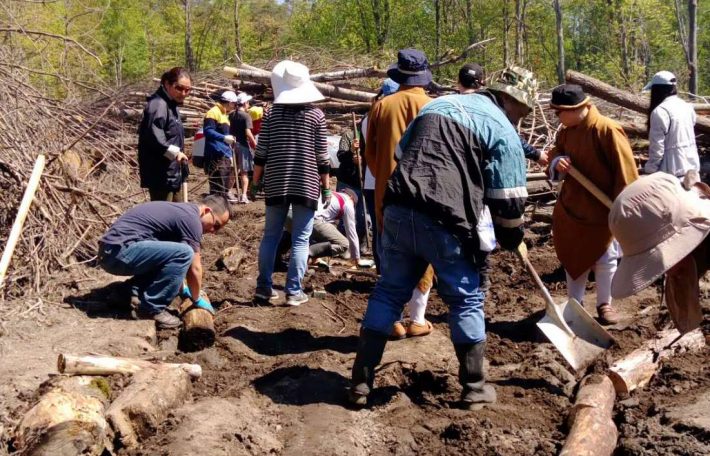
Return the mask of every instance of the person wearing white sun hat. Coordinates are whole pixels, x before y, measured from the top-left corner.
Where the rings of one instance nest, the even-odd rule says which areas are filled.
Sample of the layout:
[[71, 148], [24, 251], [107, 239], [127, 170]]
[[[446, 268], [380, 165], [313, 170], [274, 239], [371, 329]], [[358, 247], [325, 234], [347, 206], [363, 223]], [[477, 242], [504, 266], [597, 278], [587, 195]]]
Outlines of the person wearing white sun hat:
[[665, 300], [673, 320], [682, 334], [699, 327], [703, 317], [699, 301], [699, 289], [698, 282], [710, 265], [710, 192], [710, 187], [703, 183], [697, 183], [687, 192], [676, 178], [666, 173], [656, 173], [649, 176], [644, 176], [627, 186], [616, 198], [609, 213], [609, 226], [613, 235], [618, 241], [624, 253], [612, 282], [611, 293], [614, 298], [623, 298], [636, 294], [665, 274]]
[[650, 90], [651, 96], [647, 124], [649, 132], [649, 159], [644, 166], [644, 173], [649, 174], [660, 171], [673, 175], [681, 179], [690, 171], [698, 172], [700, 167], [699, 158], [695, 140], [694, 125], [696, 121], [696, 114], [691, 105], [677, 96], [677, 80], [675, 75], [668, 71], [660, 71], [654, 75], [651, 81], [644, 87], [644, 91]]
[[307, 269], [309, 241], [313, 227], [314, 216], [320, 199], [326, 208], [330, 203], [331, 191], [329, 187], [330, 162], [327, 147], [327, 137], [325, 117], [322, 111], [310, 103], [325, 99], [311, 81], [308, 68], [300, 63], [287, 60], [277, 64], [272, 71], [271, 79], [274, 96], [274, 104], [264, 118], [254, 159], [254, 169], [252, 187], [253, 195], [260, 189], [262, 175], [265, 189], [266, 220], [258, 257], [259, 271], [255, 298], [270, 301], [279, 297], [272, 287], [272, 278], [277, 250], [288, 215], [292, 212], [292, 250], [285, 288], [288, 305], [297, 306], [309, 300], [301, 288], [301, 281]]

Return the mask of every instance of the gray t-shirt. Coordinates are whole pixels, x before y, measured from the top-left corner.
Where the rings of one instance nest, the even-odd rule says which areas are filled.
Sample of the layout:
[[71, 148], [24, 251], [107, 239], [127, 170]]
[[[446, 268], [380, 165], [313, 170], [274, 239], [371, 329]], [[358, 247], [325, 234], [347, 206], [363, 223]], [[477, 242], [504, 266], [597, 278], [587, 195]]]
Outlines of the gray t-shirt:
[[173, 203], [161, 201], [156, 201], [137, 205], [125, 212], [109, 229], [103, 236], [100, 241], [105, 244], [112, 245], [126, 245], [141, 241], [165, 241], [187, 243], [196, 253], [200, 251], [201, 238], [203, 233], [198, 205], [189, 203]]

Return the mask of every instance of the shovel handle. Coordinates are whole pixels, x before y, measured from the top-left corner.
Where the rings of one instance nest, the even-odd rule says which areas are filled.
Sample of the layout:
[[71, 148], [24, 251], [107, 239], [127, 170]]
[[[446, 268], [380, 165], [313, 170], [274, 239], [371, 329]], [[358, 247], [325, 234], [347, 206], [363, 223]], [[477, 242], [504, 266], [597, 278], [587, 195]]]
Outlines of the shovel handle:
[[528, 271], [531, 275], [542, 293], [548, 307], [552, 307], [554, 310], [555, 303], [544, 284], [531, 263], [528, 257], [528, 253], [527, 248], [523, 242], [521, 242], [516, 251], [517, 255], [526, 267]]
[[569, 167], [568, 173], [576, 180], [587, 190], [591, 193], [603, 204], [608, 208], [611, 209], [612, 203], [611, 199], [603, 192], [592, 182], [582, 174], [577, 169], [572, 166]]

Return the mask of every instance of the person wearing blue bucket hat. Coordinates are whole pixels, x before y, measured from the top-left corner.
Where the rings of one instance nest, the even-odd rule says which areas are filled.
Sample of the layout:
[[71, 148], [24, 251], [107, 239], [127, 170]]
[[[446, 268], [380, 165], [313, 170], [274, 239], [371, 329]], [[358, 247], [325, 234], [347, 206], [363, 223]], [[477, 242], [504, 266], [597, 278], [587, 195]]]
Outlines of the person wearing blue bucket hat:
[[392, 64], [388, 69], [387, 74], [392, 80], [401, 85], [420, 86], [427, 86], [432, 80], [432, 76], [426, 56], [422, 51], [415, 49], [403, 49], [398, 52], [398, 59], [396, 64]]

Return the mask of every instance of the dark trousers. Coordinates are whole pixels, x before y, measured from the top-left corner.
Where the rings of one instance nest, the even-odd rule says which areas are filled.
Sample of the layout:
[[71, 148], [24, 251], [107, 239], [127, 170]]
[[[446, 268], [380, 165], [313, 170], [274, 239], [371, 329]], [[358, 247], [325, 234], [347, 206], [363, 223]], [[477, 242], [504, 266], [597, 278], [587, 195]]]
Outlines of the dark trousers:
[[226, 194], [234, 185], [233, 167], [231, 158], [223, 157], [215, 160], [210, 160], [207, 165], [207, 172], [209, 176], [209, 194]]
[[179, 202], [179, 192], [175, 192], [166, 190], [161, 190], [148, 188], [151, 201], [160, 201], [175, 202]]
[[377, 228], [375, 206], [375, 190], [366, 190], [364, 192], [364, 198], [367, 205], [367, 211], [371, 219], [372, 235], [372, 250], [378, 274], [380, 270], [380, 258], [378, 253], [379, 235]]

